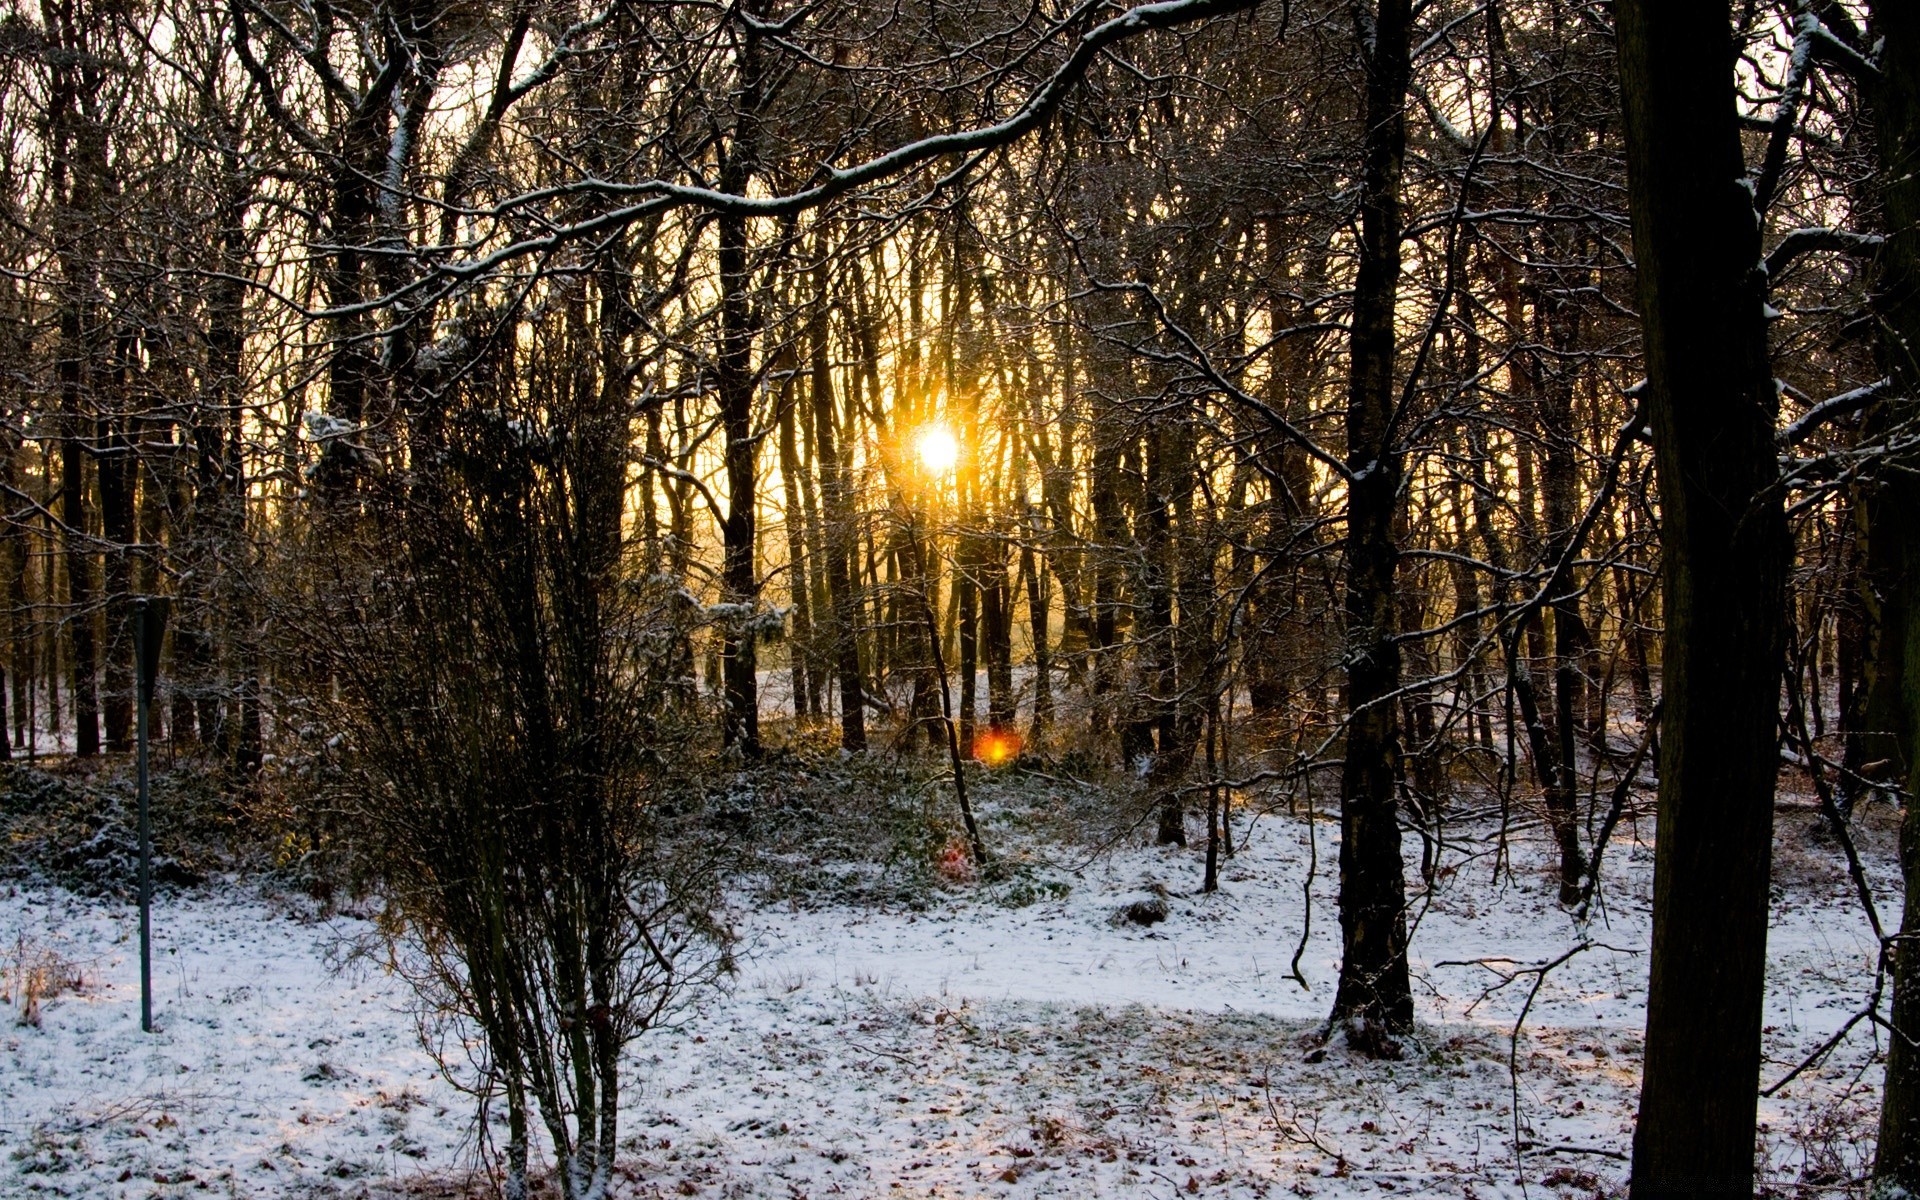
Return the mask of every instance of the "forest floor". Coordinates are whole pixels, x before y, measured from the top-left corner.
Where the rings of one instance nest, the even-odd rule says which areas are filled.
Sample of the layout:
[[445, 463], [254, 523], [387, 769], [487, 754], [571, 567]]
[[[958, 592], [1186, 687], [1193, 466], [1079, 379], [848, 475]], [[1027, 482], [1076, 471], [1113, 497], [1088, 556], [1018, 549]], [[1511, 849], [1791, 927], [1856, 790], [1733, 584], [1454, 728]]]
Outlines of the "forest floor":
[[[652, 1031], [637, 1045], [622, 1110], [624, 1196], [803, 1197], [1588, 1196], [1620, 1194], [1637, 1087], [1652, 860], [1650, 822], [1623, 824], [1608, 854], [1602, 909], [1582, 927], [1554, 902], [1547, 850], [1536, 828], [1511, 834], [1510, 869], [1494, 874], [1495, 817], [1462, 824], [1431, 890], [1420, 884], [1418, 838], [1407, 838], [1419, 1035], [1401, 1062], [1370, 1061], [1316, 1042], [1337, 971], [1336, 824], [1280, 814], [1241, 818], [1218, 893], [1200, 894], [1200, 851], [1056, 843], [1001, 813], [987, 833], [1021, 867], [1012, 886], [949, 881], [903, 902], [743, 885], [732, 918], [740, 935], [738, 975], [675, 1028]], [[404, 985], [376, 961], [346, 954], [371, 928], [365, 914], [314, 915], [309, 904], [246, 880], [218, 880], [165, 895], [155, 908], [156, 1034], [140, 1034], [136, 918], [130, 906], [34, 881], [0, 887], [0, 1196], [372, 1197], [477, 1195], [474, 1105], [435, 1072]], [[1778, 824], [1763, 1081], [1771, 1085], [1859, 1010], [1872, 986], [1874, 944], [1837, 846], [1809, 833], [1814, 814], [1784, 801]], [[1870, 1160], [1881, 1070], [1872, 1026], [1863, 1022], [1820, 1064], [1760, 1104], [1767, 1195], [1845, 1194]], [[1891, 814], [1881, 804], [1858, 821], [1864, 858], [1885, 920], [1898, 918]], [[1114, 919], [1122, 906], [1162, 896], [1169, 915], [1149, 928]], [[24, 983], [37, 965], [51, 992], [29, 1013]]]

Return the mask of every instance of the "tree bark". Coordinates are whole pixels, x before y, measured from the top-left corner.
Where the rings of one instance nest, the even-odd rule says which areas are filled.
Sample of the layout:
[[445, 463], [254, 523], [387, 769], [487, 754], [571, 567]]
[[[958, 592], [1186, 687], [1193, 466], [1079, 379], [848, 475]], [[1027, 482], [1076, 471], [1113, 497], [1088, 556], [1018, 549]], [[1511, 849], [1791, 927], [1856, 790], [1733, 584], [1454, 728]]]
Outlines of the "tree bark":
[[853, 517], [847, 478], [838, 450], [837, 426], [829, 355], [824, 267], [816, 270], [817, 301], [821, 306], [811, 328], [811, 371], [810, 394], [814, 422], [816, 455], [820, 466], [822, 515], [825, 525], [827, 583], [832, 609], [831, 636], [841, 704], [842, 748], [852, 752], [866, 749], [864, 685], [859, 655], [857, 605], [850, 565], [854, 554]]
[[[724, 697], [723, 742], [753, 756], [759, 752], [756, 635], [752, 623], [759, 601], [756, 555], [757, 453], [759, 444], [750, 424], [757, 381], [752, 359], [758, 320], [749, 293], [749, 226], [746, 217], [729, 214], [718, 218], [717, 261], [721, 294], [719, 343], [716, 364], [728, 506], [722, 525], [723, 546], [721, 584], [724, 601], [739, 611], [723, 628], [721, 650]], [[733, 194], [743, 194], [757, 170], [759, 108], [763, 102], [759, 34], [750, 24], [743, 29], [740, 55], [737, 124], [720, 171], [720, 188]]]
[[1620, 0], [1616, 7], [1632, 222], [1663, 530], [1664, 700], [1645, 1065], [1633, 1148], [1631, 1196], [1749, 1197], [1753, 1194], [1754, 1142], [1788, 548], [1774, 443], [1777, 400], [1767, 354], [1759, 230], [1745, 178], [1736, 112], [1734, 44], [1726, 0]]
[[87, 545], [89, 521], [86, 500], [84, 418], [80, 410], [82, 390], [81, 316], [76, 299], [70, 302], [61, 319], [61, 359], [59, 369], [65, 427], [60, 447], [60, 514], [67, 580], [67, 611], [65, 617], [71, 648], [71, 688], [75, 727], [75, 753], [84, 759], [100, 752], [92, 556]]
[[1020, 555], [1022, 581], [1027, 595], [1032, 646], [1034, 679], [1034, 694], [1031, 736], [1036, 743], [1043, 738], [1053, 719], [1052, 673], [1050, 620], [1051, 594], [1050, 577], [1045, 560], [1036, 560], [1036, 546], [1042, 538], [1043, 519], [1037, 506], [1026, 500], [1024, 491], [1020, 501], [1025, 520]]
[[788, 640], [793, 711], [796, 728], [805, 727], [813, 716], [811, 672], [813, 630], [810, 609], [804, 514], [801, 504], [798, 477], [802, 467], [797, 450], [794, 409], [797, 403], [790, 384], [783, 387], [778, 420], [778, 432], [787, 543], [792, 625]]
[[[96, 473], [105, 548], [103, 556], [103, 596], [106, 621], [103, 710], [106, 748], [109, 752], [124, 753], [132, 748], [133, 725], [131, 643], [128, 623], [131, 612], [132, 573], [129, 549], [135, 540], [136, 477], [133, 441], [127, 430], [128, 418], [124, 413], [102, 414], [98, 421]], [[126, 404], [126, 391], [123, 385], [115, 389], [119, 405]], [[125, 369], [116, 372], [124, 386]]]
[[[1898, 698], [1870, 727], [1895, 729], [1908, 792], [1899, 845], [1905, 896], [1899, 939], [1893, 945], [1892, 1025], [1879, 1141], [1871, 1193], [1875, 1198], [1920, 1194], [1920, 1049], [1913, 1040], [1920, 1035], [1920, 803], [1913, 799], [1920, 784], [1920, 619], [1920, 528], [1912, 515], [1920, 509], [1920, 490], [1911, 461], [1894, 465], [1864, 498], [1871, 558], [1879, 559], [1898, 585], [1883, 597], [1868, 675], [1875, 681], [1871, 692]], [[1895, 382], [1890, 425], [1912, 418], [1920, 403], [1920, 367], [1912, 348], [1920, 343], [1920, 12], [1897, 0], [1876, 0], [1868, 43], [1880, 40], [1880, 78], [1875, 101], [1880, 162], [1877, 174], [1887, 236], [1879, 257], [1874, 298], [1883, 368]]]
[[1345, 1026], [1351, 1044], [1369, 1054], [1398, 1054], [1396, 1036], [1412, 1031], [1413, 1013], [1408, 971], [1404, 879], [1395, 787], [1399, 746], [1394, 693], [1400, 684], [1400, 654], [1395, 635], [1396, 517], [1404, 462], [1395, 427], [1395, 322], [1403, 220], [1401, 183], [1406, 150], [1406, 98], [1410, 72], [1411, 0], [1381, 0], [1360, 34], [1366, 61], [1366, 121], [1358, 262], [1353, 304], [1347, 414], [1347, 502], [1345, 611], [1347, 727], [1341, 785], [1340, 908], [1343, 954], [1331, 1023]]

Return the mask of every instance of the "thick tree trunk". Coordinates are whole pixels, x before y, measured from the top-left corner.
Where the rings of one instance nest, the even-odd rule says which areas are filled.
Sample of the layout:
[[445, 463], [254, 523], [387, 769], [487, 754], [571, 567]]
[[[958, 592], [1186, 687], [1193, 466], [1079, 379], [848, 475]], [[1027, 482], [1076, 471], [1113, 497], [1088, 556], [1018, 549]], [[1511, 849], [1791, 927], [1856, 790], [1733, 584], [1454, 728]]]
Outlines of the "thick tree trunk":
[[1402, 226], [1401, 182], [1406, 150], [1405, 104], [1410, 71], [1410, 0], [1381, 0], [1362, 34], [1366, 60], [1366, 120], [1358, 265], [1351, 321], [1350, 372], [1347, 413], [1347, 503], [1345, 612], [1347, 729], [1341, 783], [1340, 906], [1343, 955], [1331, 1022], [1345, 1026], [1352, 1045], [1369, 1053], [1397, 1054], [1396, 1036], [1411, 1031], [1413, 1016], [1407, 957], [1404, 875], [1395, 789], [1399, 746], [1394, 693], [1400, 684], [1400, 651], [1395, 636], [1396, 515], [1404, 462], [1395, 427], [1395, 320]]
[[[752, 430], [753, 401], [758, 381], [752, 362], [758, 318], [750, 294], [749, 223], [742, 215], [723, 215], [718, 219], [717, 257], [720, 291], [720, 327], [716, 366], [728, 508], [722, 524], [721, 587], [724, 601], [739, 614], [724, 625], [720, 649], [724, 695], [722, 724], [723, 742], [753, 756], [760, 751], [755, 621], [759, 600], [756, 554], [757, 456], [759, 443]], [[749, 25], [740, 51], [737, 123], [720, 172], [720, 189], [743, 195], [758, 168], [758, 138], [762, 88], [759, 34]]]
[[[1883, 599], [1871, 666], [1875, 693], [1896, 697], [1897, 710], [1880, 714], [1873, 727], [1898, 729], [1908, 795], [1901, 831], [1901, 860], [1906, 899], [1899, 937], [1893, 948], [1892, 1032], [1872, 1196], [1883, 1197], [1920, 1195], [1920, 1002], [1920, 803], [1912, 798], [1920, 792], [1920, 527], [1912, 515], [1920, 510], [1920, 488], [1911, 462], [1894, 466], [1866, 499], [1870, 556], [1880, 559], [1899, 586]], [[1882, 40], [1877, 107], [1880, 192], [1888, 234], [1880, 255], [1875, 299], [1884, 368], [1895, 382], [1892, 419], [1909, 421], [1920, 406], [1920, 369], [1912, 350], [1920, 341], [1920, 11], [1899, 0], [1877, 0], [1872, 9], [1871, 40]]]
[[1788, 545], [1774, 444], [1777, 400], [1767, 354], [1758, 225], [1745, 179], [1736, 109], [1734, 47], [1726, 0], [1621, 0], [1616, 6], [1632, 219], [1662, 520], [1665, 612], [1663, 728], [1645, 1064], [1632, 1161], [1633, 1198], [1752, 1196], [1780, 674]]

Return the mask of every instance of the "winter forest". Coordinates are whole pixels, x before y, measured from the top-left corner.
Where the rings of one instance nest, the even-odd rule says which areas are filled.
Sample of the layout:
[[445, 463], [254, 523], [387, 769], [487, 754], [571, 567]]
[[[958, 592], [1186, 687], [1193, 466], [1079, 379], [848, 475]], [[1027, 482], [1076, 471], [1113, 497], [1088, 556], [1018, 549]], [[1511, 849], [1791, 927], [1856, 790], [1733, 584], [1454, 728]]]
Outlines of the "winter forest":
[[1920, 486], [1920, 5], [1868, 0], [9, 0], [0, 23], [0, 1195], [124, 1198], [1107, 1197], [1907, 1197], [1920, 1186]]

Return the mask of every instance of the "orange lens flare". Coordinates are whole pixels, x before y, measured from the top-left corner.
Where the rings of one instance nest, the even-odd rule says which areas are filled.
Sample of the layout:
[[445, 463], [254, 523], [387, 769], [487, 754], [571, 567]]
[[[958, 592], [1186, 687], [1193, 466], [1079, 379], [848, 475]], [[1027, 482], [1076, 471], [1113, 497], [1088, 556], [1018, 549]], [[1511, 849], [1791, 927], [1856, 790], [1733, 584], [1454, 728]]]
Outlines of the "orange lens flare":
[[1015, 730], [994, 728], [982, 732], [974, 737], [973, 756], [989, 766], [1001, 766], [1018, 758], [1023, 747], [1023, 741]]

